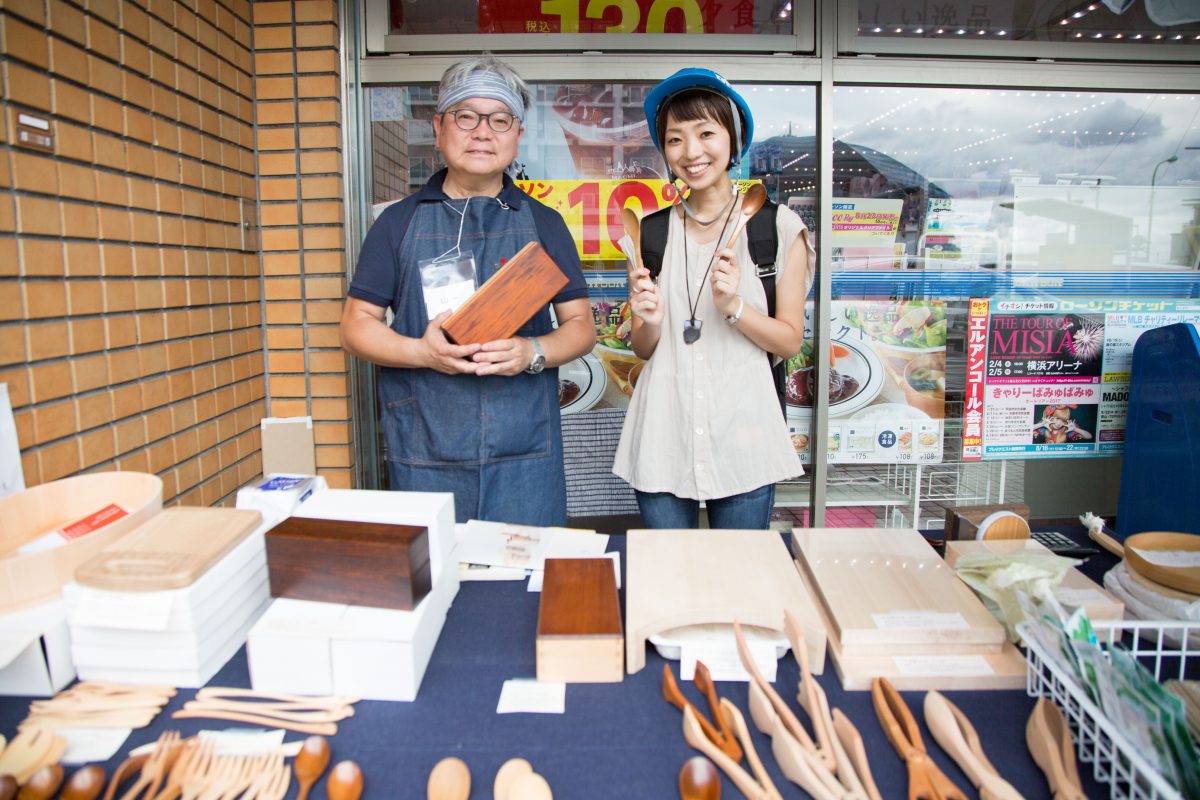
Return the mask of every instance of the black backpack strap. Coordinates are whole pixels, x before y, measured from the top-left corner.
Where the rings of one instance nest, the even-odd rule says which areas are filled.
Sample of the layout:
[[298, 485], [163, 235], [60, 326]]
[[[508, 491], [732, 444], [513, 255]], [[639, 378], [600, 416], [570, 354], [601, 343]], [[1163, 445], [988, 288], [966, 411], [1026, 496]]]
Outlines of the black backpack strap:
[[777, 268], [775, 263], [778, 246], [778, 237], [776, 225], [778, 205], [768, 201], [747, 223], [748, 246], [752, 260], [756, 266], [758, 277], [763, 283], [766, 294], [768, 316], [775, 316], [775, 283]]
[[641, 221], [641, 240], [640, 244], [642, 264], [649, 270], [651, 278], [656, 281], [661, 272], [667, 241], [669, 227], [670, 215], [673, 206], [668, 206], [644, 217]]

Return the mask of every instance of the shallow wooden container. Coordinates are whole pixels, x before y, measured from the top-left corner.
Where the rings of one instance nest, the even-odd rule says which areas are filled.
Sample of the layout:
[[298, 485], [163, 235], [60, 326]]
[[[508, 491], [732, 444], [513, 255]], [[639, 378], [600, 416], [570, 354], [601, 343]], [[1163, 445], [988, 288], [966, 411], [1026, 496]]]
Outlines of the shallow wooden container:
[[536, 675], [538, 680], [571, 683], [599, 683], [622, 682], [624, 673], [623, 630], [613, 562], [607, 558], [592, 559], [546, 559], [540, 603], [536, 643]]
[[[0, 499], [0, 613], [48, 601], [58, 597], [62, 586], [73, 579], [76, 568], [162, 510], [162, 480], [155, 475], [138, 472], [97, 472], [46, 483]], [[23, 555], [14, 554], [17, 548], [43, 535], [95, 513], [113, 503], [127, 511], [126, 515], [86, 535], [49, 550]]]
[[450, 341], [461, 345], [483, 343], [510, 338], [569, 282], [567, 277], [539, 244], [531, 241], [479, 288], [443, 325], [443, 332]]
[[428, 528], [368, 522], [289, 517], [266, 534], [266, 546], [271, 596], [276, 597], [412, 611], [430, 590], [432, 585]]

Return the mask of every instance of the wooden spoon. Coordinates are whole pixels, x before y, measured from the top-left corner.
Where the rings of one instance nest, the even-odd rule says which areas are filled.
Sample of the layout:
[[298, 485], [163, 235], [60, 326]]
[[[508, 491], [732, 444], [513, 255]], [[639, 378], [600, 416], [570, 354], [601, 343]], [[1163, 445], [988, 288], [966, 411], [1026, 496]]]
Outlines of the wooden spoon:
[[306, 800], [311, 788], [324, 772], [330, 760], [330, 747], [326, 738], [318, 735], [312, 735], [305, 740], [300, 751], [295, 758], [293, 766], [299, 788], [296, 800]]
[[64, 773], [62, 766], [57, 763], [45, 765], [36, 770], [21, 789], [18, 795], [18, 800], [51, 800], [63, 781]]
[[114, 772], [109, 782], [108, 787], [104, 795], [104, 800], [113, 800], [122, 782], [132, 777], [137, 773], [150, 757], [150, 752], [127, 758]]
[[625, 232], [632, 240], [635, 259], [632, 271], [641, 267], [640, 246], [640, 219], [635, 211], [628, 207], [622, 208], [621, 217], [622, 225]]
[[493, 800], [508, 800], [513, 783], [519, 777], [533, 772], [531, 764], [523, 758], [512, 758], [505, 762], [497, 772], [493, 786]]
[[454, 757], [447, 757], [438, 762], [429, 775], [427, 786], [427, 796], [429, 800], [465, 800], [469, 797], [471, 781], [469, 768], [461, 759]]
[[8, 744], [0, 756], [0, 774], [12, 774], [19, 784], [26, 782], [33, 773], [45, 762], [47, 754], [54, 749], [61, 738], [56, 736], [52, 731], [46, 729], [32, 728], [18, 733]]
[[105, 782], [105, 772], [102, 766], [94, 764], [82, 768], [74, 772], [64, 787], [58, 800], [95, 800], [103, 789]]
[[1045, 775], [1055, 800], [1086, 800], [1086, 795], [1082, 792], [1076, 766], [1069, 728], [1060, 710], [1051, 700], [1044, 697], [1037, 700], [1026, 727], [1026, 740], [1028, 748], [1036, 763]]
[[[517, 777], [510, 789], [506, 800], [552, 800], [553, 796], [550, 786], [544, 777], [537, 773], [531, 772]], [[466, 795], [461, 795], [465, 800]]]
[[935, 739], [942, 748], [959, 766], [978, 790], [983, 800], [1023, 800], [1021, 794], [1001, 777], [984, 752], [978, 735], [973, 725], [961, 710], [939, 692], [931, 690], [925, 696], [923, 707], [926, 724]]
[[762, 184], [753, 184], [743, 196], [739, 219], [735, 223], [729, 238], [724, 246], [725, 249], [732, 247], [750, 219], [760, 210], [768, 199], [766, 190]]
[[15, 777], [10, 774], [0, 775], [0, 800], [13, 800], [16, 796], [18, 789], [18, 785]]
[[345, 760], [335, 765], [327, 781], [326, 791], [328, 800], [358, 800], [362, 795], [364, 779], [360, 768], [354, 761]]
[[702, 756], [695, 756], [687, 760], [680, 771], [678, 781], [680, 796], [681, 800], [719, 800], [721, 791], [721, 779], [717, 769], [710, 760]]

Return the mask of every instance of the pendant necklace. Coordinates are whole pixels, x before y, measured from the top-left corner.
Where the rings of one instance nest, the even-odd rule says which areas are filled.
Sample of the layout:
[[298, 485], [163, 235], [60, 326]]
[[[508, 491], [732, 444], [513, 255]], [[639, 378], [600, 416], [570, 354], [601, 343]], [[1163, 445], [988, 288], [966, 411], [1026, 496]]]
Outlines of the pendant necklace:
[[[689, 310], [689, 318], [684, 321], [683, 332], [683, 340], [686, 345], [690, 345], [696, 342], [700, 337], [702, 324], [702, 320], [697, 320], [695, 316], [704, 284], [709, 274], [729, 222], [736, 203], [731, 202], [728, 207], [728, 212], [719, 235], [715, 239], [714, 250], [703, 276], [694, 303], [691, 296], [690, 283], [690, 276], [688, 263], [687, 220], [688, 214], [684, 214], [683, 221], [684, 246], [685, 254], [685, 287], [687, 291]], [[710, 223], [716, 220], [715, 216]]]

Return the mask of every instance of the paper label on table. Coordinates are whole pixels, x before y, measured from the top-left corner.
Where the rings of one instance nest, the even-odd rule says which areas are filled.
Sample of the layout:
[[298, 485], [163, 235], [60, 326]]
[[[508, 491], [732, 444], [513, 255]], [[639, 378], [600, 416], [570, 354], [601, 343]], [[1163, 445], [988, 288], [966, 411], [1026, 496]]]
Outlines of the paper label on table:
[[914, 655], [912, 656], [894, 656], [893, 661], [901, 674], [916, 676], [947, 676], [964, 677], [989, 676], [994, 674], [994, 670], [982, 655]]
[[535, 570], [543, 570], [545, 558], [575, 558], [598, 557], [604, 554], [609, 537], [594, 532], [570, 529], [523, 526], [474, 520], [470, 520], [465, 524], [456, 526], [456, 557], [462, 562]]
[[282, 744], [286, 731], [282, 729], [226, 729], [221, 731], [207, 730], [200, 732], [202, 739], [214, 741], [215, 755], [254, 755], [269, 752], [275, 752]]
[[174, 598], [170, 592], [140, 592], [86, 591], [81, 593], [79, 602], [70, 613], [71, 626], [79, 626], [136, 630], [162, 631], [167, 629]]
[[1139, 548], [1132, 548], [1142, 559], [1151, 564], [1159, 566], [1177, 568], [1193, 568], [1200, 567], [1200, 551], [1176, 550], [1150, 550]]
[[871, 616], [877, 628], [886, 629], [967, 629], [971, 627], [959, 612], [934, 612], [917, 610], [905, 611], [901, 610], [884, 613], [875, 613]]
[[66, 740], [67, 748], [60, 761], [73, 765], [107, 761], [119, 751], [132, 731], [132, 728], [103, 728], [64, 727], [55, 729], [55, 733]]
[[[544, 575], [544, 570], [537, 570], [529, 572], [529, 581], [527, 587], [528, 592], [540, 593], [542, 590]], [[616, 587], [619, 591], [621, 586], [620, 567], [620, 554], [616, 552], [602, 554], [613, 562], [613, 566], [615, 577]]]
[[458, 566], [460, 581], [515, 581], [524, 580], [530, 573], [526, 569], [475, 564], [460, 562]]
[[[697, 660], [705, 664], [713, 681], [728, 681], [749, 682], [750, 676], [743, 666], [736, 647], [736, 640], [730, 639], [729, 643], [711, 642], [682, 644], [680, 650], [680, 678], [688, 682], [694, 678]], [[747, 643], [753, 660], [760, 673], [769, 684], [775, 682], [777, 670], [776, 646], [770, 642], [751, 642]]]
[[1060, 603], [1070, 606], [1082, 606], [1095, 603], [1107, 603], [1111, 600], [1099, 590], [1092, 588], [1079, 589], [1062, 587], [1060, 586], [1054, 590], [1053, 594]]
[[530, 679], [511, 679], [504, 682], [497, 708], [497, 713], [535, 713], [558, 714], [565, 713], [565, 692], [566, 684], [561, 682], [543, 682]]

